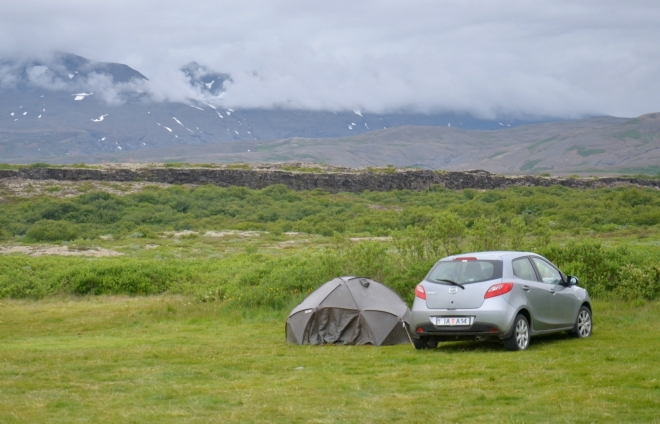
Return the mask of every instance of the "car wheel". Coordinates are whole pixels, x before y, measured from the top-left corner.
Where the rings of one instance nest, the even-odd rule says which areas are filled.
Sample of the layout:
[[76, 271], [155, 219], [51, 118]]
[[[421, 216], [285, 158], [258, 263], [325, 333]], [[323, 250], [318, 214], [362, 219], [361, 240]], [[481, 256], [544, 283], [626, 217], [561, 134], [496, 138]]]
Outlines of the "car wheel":
[[591, 311], [586, 306], [582, 306], [579, 311], [578, 316], [575, 323], [574, 328], [571, 333], [574, 337], [581, 338], [585, 338], [590, 336], [592, 332], [592, 320]]
[[421, 349], [432, 349], [436, 348], [438, 343], [435, 341], [427, 337], [421, 337], [417, 338], [412, 338], [413, 345], [414, 345], [416, 349], [420, 350]]
[[525, 316], [519, 313], [514, 320], [514, 327], [511, 336], [504, 340], [504, 346], [506, 350], [513, 351], [525, 350], [528, 348], [530, 339], [528, 322]]

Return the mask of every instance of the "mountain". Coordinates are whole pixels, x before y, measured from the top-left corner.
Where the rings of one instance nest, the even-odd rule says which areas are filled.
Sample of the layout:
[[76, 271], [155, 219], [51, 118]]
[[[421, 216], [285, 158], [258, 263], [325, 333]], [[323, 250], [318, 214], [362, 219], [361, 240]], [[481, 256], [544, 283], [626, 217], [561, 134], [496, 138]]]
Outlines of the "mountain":
[[189, 80], [190, 85], [198, 89], [199, 91], [208, 96], [220, 96], [225, 90], [223, 85], [227, 82], [231, 82], [231, 79], [229, 75], [213, 71], [204, 66], [200, 65], [196, 62], [192, 62], [181, 68], [181, 70]]
[[188, 83], [191, 95], [187, 100], [180, 102], [156, 101], [148, 77], [124, 64], [97, 62], [73, 54], [59, 53], [43, 59], [0, 59], [0, 162], [70, 162], [75, 157], [101, 157], [126, 154], [146, 156], [158, 161], [160, 152], [170, 149], [187, 150], [193, 155], [201, 146], [222, 143], [242, 143], [298, 137], [309, 138], [344, 138], [402, 126], [425, 126], [491, 130], [508, 128], [532, 122], [515, 120], [483, 120], [459, 113], [429, 114], [396, 113], [372, 114], [357, 110], [338, 112], [278, 109], [233, 109], [221, 106], [224, 90], [232, 81], [230, 75], [212, 70], [193, 61], [180, 69], [182, 80]]
[[55, 163], [87, 162], [178, 162], [201, 163], [258, 162], [314, 162], [353, 167], [376, 167], [392, 164], [399, 167], [411, 166], [429, 169], [461, 171], [475, 169], [504, 174], [540, 174], [567, 175], [580, 173], [590, 175], [660, 173], [660, 112], [632, 119], [604, 117], [564, 122], [534, 124], [499, 130], [467, 130], [443, 127], [406, 126], [375, 131], [356, 136], [339, 138], [305, 138], [299, 137], [270, 141], [259, 140], [206, 144], [191, 146], [172, 145], [153, 150], [144, 150], [106, 154], [80, 155], [57, 159]]
[[507, 174], [531, 173], [618, 172], [660, 172], [660, 113], [650, 114], [633, 119], [606, 117], [550, 122], [480, 120], [465, 114], [372, 114], [357, 110], [338, 112], [278, 109], [233, 109], [222, 106], [222, 97], [232, 81], [231, 76], [192, 62], [180, 68], [181, 80], [191, 95], [182, 102], [156, 101], [148, 77], [124, 64], [97, 62], [72, 54], [58, 53], [45, 58], [0, 61], [0, 162], [27, 163], [36, 161], [55, 163], [118, 161], [256, 162], [289, 161], [322, 162], [353, 167], [393, 165], [452, 170], [480, 169]]

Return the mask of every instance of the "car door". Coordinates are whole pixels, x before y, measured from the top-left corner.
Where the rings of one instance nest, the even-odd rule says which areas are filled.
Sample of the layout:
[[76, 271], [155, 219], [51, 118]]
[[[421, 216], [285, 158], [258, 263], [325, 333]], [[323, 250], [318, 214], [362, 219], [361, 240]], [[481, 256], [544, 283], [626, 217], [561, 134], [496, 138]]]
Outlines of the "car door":
[[578, 300], [574, 292], [574, 288], [562, 284], [562, 277], [560, 272], [550, 263], [542, 258], [532, 257], [532, 261], [536, 268], [544, 283], [548, 287], [549, 297], [549, 327], [553, 329], [559, 329], [572, 327], [577, 316], [578, 306]]
[[527, 305], [530, 310], [532, 318], [531, 328], [535, 331], [545, 331], [550, 329], [549, 306], [549, 298], [548, 287], [540, 280], [529, 258], [527, 257], [523, 257], [512, 260], [513, 274], [517, 284], [521, 287], [524, 298], [525, 297]]

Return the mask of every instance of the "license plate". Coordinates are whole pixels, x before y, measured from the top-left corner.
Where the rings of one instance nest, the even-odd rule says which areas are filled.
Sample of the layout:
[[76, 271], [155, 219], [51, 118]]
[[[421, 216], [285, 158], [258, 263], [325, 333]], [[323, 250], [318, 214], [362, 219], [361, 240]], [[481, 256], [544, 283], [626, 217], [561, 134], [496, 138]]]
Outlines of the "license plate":
[[467, 326], [471, 325], [471, 317], [436, 317], [436, 326]]

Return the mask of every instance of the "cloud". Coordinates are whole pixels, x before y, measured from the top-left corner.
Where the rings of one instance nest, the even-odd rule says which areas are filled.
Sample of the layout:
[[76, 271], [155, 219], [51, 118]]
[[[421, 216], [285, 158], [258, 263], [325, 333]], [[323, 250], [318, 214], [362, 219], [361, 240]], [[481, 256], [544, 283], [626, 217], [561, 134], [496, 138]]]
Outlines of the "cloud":
[[[168, 0], [117, 1], [109, 2], [27, 0], [23, 2], [4, 2], [0, 7], [0, 54], [70, 51], [95, 60], [125, 63], [149, 77], [146, 89], [158, 100], [179, 100], [203, 94], [192, 89], [178, 69], [193, 60], [216, 71], [231, 74], [232, 80], [220, 102], [233, 107], [285, 107], [378, 112], [402, 110], [429, 111], [466, 111], [482, 117], [509, 115], [547, 115], [569, 117], [591, 114], [631, 116], [660, 110], [660, 3], [653, 1], [588, 0], [579, 2], [564, 0], [482, 0], [448, 1], [412, 0], [405, 2], [367, 0], [363, 1], [306, 2], [299, 0], [256, 0], [249, 2], [199, 0], [192, 5]], [[0, 73], [0, 84], [9, 77]]]

